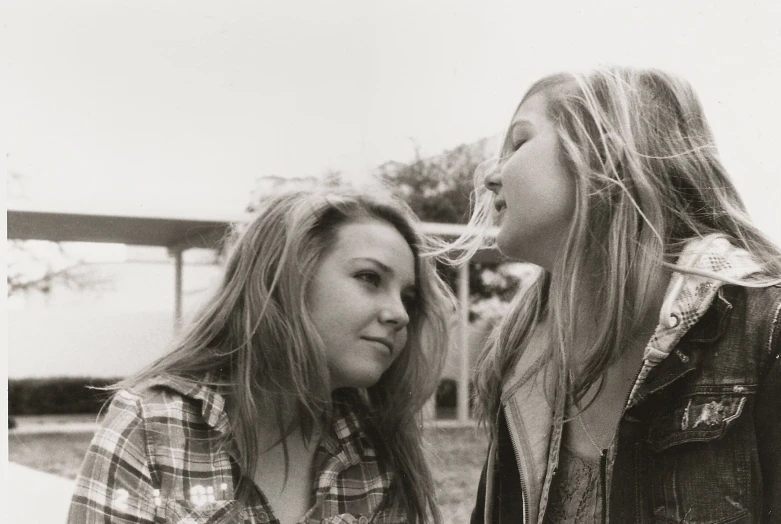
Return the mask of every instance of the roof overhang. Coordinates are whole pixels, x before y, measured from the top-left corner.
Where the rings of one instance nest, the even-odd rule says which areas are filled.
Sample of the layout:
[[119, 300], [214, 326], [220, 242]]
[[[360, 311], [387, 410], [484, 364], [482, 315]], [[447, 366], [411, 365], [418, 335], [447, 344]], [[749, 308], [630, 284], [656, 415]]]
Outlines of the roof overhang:
[[[27, 206], [14, 206], [7, 209], [7, 239], [12, 240], [43, 240], [57, 242], [81, 242], [112, 243], [166, 247], [170, 249], [181, 250], [192, 248], [219, 248], [233, 224], [246, 221], [249, 215], [239, 215], [215, 218], [187, 218], [168, 216], [146, 216], [130, 214], [102, 214], [74, 212], [66, 210], [43, 209]], [[422, 228], [426, 234], [449, 238], [459, 237], [465, 226], [454, 224], [423, 223]], [[472, 260], [477, 263], [499, 262], [503, 257], [494, 249], [479, 251]]]
[[229, 229], [232, 222], [227, 220], [211, 220], [148, 216], [106, 215], [9, 208], [7, 212], [7, 239], [32, 240], [45, 240], [57, 242], [82, 242], [115, 243], [135, 245], [160, 246], [171, 248], [216, 248]]

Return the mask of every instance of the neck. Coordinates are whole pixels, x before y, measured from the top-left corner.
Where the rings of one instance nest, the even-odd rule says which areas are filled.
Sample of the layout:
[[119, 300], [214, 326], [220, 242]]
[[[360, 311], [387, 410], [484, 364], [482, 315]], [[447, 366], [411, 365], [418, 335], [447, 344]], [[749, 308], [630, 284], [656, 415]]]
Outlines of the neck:
[[[592, 351], [604, 330], [605, 315], [621, 320], [618, 324], [609, 328], [613, 330], [623, 328], [622, 338], [629, 342], [649, 339], [658, 323], [661, 309], [667, 287], [671, 277], [671, 272], [660, 265], [654, 269], [652, 274], [635, 288], [631, 303], [621, 304], [612, 303], [614, 299], [601, 291], [608, 286], [603, 268], [582, 271], [579, 279], [570, 284], [558, 275], [552, 275], [552, 289], [556, 288], [567, 297], [563, 303], [558, 304], [550, 303], [551, 309], [566, 309], [571, 303], [574, 309], [569, 311], [556, 311], [561, 327], [571, 333], [571, 342], [578, 346], [571, 348], [574, 368], [578, 369], [589, 356], [583, 349], [591, 347]], [[611, 357], [614, 362], [619, 355], [615, 354]], [[622, 346], [628, 346], [621, 341]], [[618, 283], [619, 286], [628, 284]]]
[[273, 453], [285, 447], [295, 450], [310, 449], [314, 449], [320, 440], [321, 433], [320, 428], [314, 427], [306, 431], [300, 424], [287, 426], [282, 432], [275, 422], [270, 421], [266, 424], [261, 424], [258, 429], [258, 450], [260, 454]]
[[250, 424], [255, 428], [257, 448], [259, 453], [264, 453], [275, 448], [281, 448], [284, 440], [286, 445], [294, 444], [307, 446], [313, 442], [318, 443], [321, 429], [321, 420], [311, 421], [302, 419], [299, 413], [299, 408], [296, 401], [275, 395], [271, 398], [257, 399], [252, 414], [240, 412], [236, 403], [229, 398], [226, 401], [229, 418], [236, 427], [246, 424]]
[[262, 453], [277, 447], [282, 447], [283, 440], [287, 446], [303, 446], [307, 448], [319, 441], [321, 430], [320, 421], [303, 420], [299, 415], [298, 409], [293, 408], [283, 409], [278, 414], [275, 408], [271, 407], [262, 411], [268, 416], [258, 418], [256, 422], [258, 428], [259, 450]]

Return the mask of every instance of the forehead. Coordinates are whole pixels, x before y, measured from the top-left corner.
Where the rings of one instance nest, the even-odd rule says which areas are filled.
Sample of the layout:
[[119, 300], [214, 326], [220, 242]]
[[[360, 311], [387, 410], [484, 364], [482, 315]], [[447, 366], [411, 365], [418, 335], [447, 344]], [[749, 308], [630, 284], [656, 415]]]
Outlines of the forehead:
[[548, 114], [549, 104], [548, 99], [544, 92], [537, 92], [526, 98], [519, 106], [512, 120], [512, 124], [522, 124], [528, 122], [538, 125], [550, 121]]
[[338, 231], [336, 241], [330, 253], [335, 258], [344, 262], [348, 262], [358, 259], [373, 259], [390, 268], [403, 277], [414, 280], [414, 257], [413, 252], [406, 240], [396, 228], [387, 222], [377, 219], [366, 219], [356, 222], [350, 222], [341, 226]]

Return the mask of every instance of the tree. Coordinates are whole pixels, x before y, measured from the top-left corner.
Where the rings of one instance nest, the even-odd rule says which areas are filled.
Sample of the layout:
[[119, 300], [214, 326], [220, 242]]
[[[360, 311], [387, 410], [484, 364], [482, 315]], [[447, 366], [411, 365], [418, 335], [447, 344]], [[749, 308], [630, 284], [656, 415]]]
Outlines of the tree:
[[255, 187], [250, 196], [250, 200], [245, 210], [249, 213], [254, 213], [258, 211], [263, 200], [281, 193], [295, 189], [304, 189], [313, 188], [321, 186], [336, 187], [341, 185], [341, 176], [340, 172], [330, 171], [321, 179], [312, 176], [306, 177], [284, 177], [273, 175], [258, 177], [255, 182]]
[[[489, 138], [471, 144], [463, 144], [440, 155], [428, 158], [421, 158], [417, 147], [414, 161], [409, 163], [389, 162], [379, 167], [377, 175], [394, 188], [399, 196], [407, 202], [413, 210], [423, 221], [447, 223], [467, 223], [472, 210], [470, 198], [474, 184], [474, 175], [479, 166], [489, 159], [492, 142]], [[530, 273], [518, 264], [471, 264], [469, 288], [471, 297], [470, 319], [501, 316], [504, 308]], [[454, 268], [440, 264], [438, 269], [450, 286], [455, 289], [457, 276]]]
[[101, 277], [88, 265], [68, 254], [61, 244], [43, 241], [28, 241], [10, 240], [8, 244], [7, 283], [7, 297], [29, 293], [49, 294], [56, 286], [80, 291], [97, 289], [107, 284], [107, 280]]
[[[62, 244], [37, 240], [7, 240], [7, 265], [6, 269], [8, 297], [28, 293], [36, 293], [49, 294], [57, 286], [80, 290], [94, 289], [106, 284], [106, 280], [101, 278], [86, 264], [70, 255]], [[26, 177], [19, 173], [11, 172], [7, 179], [7, 194], [10, 199], [26, 199]]]
[[423, 221], [446, 223], [466, 223], [470, 215], [470, 196], [474, 182], [474, 174], [479, 165], [487, 159], [486, 139], [474, 144], [462, 145], [435, 157], [421, 158], [419, 148], [415, 149], [415, 160], [407, 164], [399, 162], [387, 162], [378, 168], [377, 175], [393, 187]]

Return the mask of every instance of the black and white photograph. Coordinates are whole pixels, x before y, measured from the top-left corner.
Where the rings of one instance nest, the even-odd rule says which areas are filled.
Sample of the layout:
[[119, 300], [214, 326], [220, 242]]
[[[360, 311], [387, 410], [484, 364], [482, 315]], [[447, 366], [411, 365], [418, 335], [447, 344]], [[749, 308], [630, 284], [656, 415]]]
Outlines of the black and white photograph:
[[651, 524], [781, 524], [781, 2], [628, 1], [410, 0], [277, 1], [7, 0], [0, 3], [1, 168], [6, 178], [5, 304], [7, 440], [0, 478], [0, 513], [4, 522], [88, 524]]

